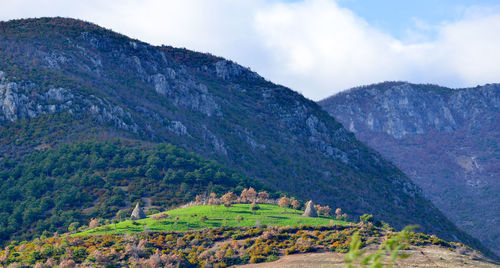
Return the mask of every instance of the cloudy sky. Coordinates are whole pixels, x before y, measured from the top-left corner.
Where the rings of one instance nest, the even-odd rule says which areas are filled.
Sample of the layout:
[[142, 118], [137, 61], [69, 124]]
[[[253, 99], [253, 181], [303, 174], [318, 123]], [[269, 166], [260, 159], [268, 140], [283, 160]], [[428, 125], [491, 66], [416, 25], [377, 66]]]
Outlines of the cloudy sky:
[[390, 0], [157, 0], [0, 0], [0, 20], [31, 17], [54, 16], [74, 17], [90, 21], [132, 37], [157, 45], [165, 44], [210, 53], [228, 58], [252, 69], [270, 80], [287, 86], [314, 100], [318, 100], [345, 89], [360, 85], [390, 80], [400, 80], [418, 83], [432, 83], [452, 87], [467, 87], [487, 83], [500, 82], [500, 0], [426, 0], [412, 1]]

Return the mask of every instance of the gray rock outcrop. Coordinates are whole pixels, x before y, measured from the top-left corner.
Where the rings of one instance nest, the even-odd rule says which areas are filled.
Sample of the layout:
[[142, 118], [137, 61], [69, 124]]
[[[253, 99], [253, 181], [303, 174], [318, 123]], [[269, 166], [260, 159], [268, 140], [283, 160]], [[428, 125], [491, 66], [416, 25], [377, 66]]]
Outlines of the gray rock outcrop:
[[[380, 152], [382, 156], [392, 161], [418, 185], [424, 190], [424, 194], [459, 227], [476, 237], [500, 255], [500, 206], [490, 206], [500, 202], [499, 192], [500, 188], [500, 170], [498, 166], [500, 155], [499, 147], [500, 141], [500, 84], [491, 84], [470, 88], [454, 89], [431, 85], [421, 85], [402, 82], [387, 82], [356, 88], [342, 92], [319, 102], [322, 107], [351, 131], [363, 142]], [[402, 180], [393, 182], [400, 184], [410, 194], [414, 186]], [[488, 219], [476, 221], [472, 219]]]

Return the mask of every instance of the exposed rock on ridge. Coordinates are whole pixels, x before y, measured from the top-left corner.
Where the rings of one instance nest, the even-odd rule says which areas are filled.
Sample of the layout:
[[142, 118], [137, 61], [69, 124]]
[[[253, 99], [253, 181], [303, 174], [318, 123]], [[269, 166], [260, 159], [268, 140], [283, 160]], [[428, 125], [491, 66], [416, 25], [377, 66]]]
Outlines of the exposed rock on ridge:
[[425, 194], [451, 219], [460, 227], [478, 237], [500, 255], [500, 206], [491, 204], [500, 204], [500, 172], [498, 165], [500, 158], [500, 84], [494, 84], [462, 89], [452, 89], [431, 85], [418, 85], [401, 82], [389, 82], [351, 89], [319, 102], [323, 108], [340, 121], [360, 139], [379, 151], [384, 156], [396, 164], [423, 189]]
[[[0, 22], [0, 67], [13, 82], [38, 85], [37, 90], [23, 89], [29, 99], [32, 92], [46, 92], [53, 88], [64, 88], [76, 97], [84, 96], [97, 106], [91, 110], [101, 114], [108, 103], [130, 113], [131, 121], [137, 125], [138, 133], [118, 131], [117, 127], [109, 130], [110, 138], [123, 137], [138, 139], [146, 143], [169, 142], [221, 163], [265, 184], [305, 199], [314, 197], [318, 202], [339, 206], [353, 216], [368, 213], [397, 227], [418, 222], [425, 231], [436, 233], [448, 240], [455, 236], [464, 241], [475, 242], [454, 227], [430, 202], [423, 198], [416, 186], [394, 166], [361, 143], [315, 103], [287, 88], [269, 82], [246, 68], [212, 55], [164, 46], [156, 47], [124, 36], [85, 22], [60, 18], [43, 18]], [[82, 139], [109, 124], [97, 122], [91, 129], [82, 128], [74, 135]], [[65, 131], [55, 132], [52, 146], [73, 140], [66, 132], [68, 128], [61, 128]], [[15, 133], [15, 127], [6, 120], [4, 133]], [[7, 145], [0, 144], [0, 151], [5, 153]], [[36, 122], [40, 116], [36, 116], [26, 122]], [[39, 139], [29, 139], [36, 146]], [[103, 104], [93, 99], [100, 98]]]

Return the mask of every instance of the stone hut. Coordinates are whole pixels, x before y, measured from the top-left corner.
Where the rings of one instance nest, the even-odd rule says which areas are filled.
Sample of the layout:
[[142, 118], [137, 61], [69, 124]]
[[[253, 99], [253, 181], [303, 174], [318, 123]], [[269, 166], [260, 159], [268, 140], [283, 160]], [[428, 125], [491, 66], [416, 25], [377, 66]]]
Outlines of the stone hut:
[[140, 206], [138, 202], [136, 205], [136, 206], [132, 212], [131, 217], [132, 220], [137, 220], [146, 218], [146, 216], [142, 208]]
[[318, 217], [318, 215], [316, 209], [314, 208], [314, 204], [312, 200], [311, 200], [306, 203], [306, 207], [305, 211], [302, 215], [302, 216], [307, 217]]

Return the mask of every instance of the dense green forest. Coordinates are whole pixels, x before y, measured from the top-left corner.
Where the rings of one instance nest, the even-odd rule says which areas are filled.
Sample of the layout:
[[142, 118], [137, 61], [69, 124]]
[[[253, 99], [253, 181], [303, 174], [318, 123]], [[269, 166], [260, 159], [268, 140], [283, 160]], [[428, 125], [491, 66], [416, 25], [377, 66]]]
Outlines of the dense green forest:
[[52, 232], [59, 231], [66, 231], [68, 226], [74, 222], [87, 223], [90, 218], [101, 217], [112, 218], [121, 209], [129, 209], [131, 204], [139, 202], [146, 197], [151, 198], [151, 205], [164, 209], [193, 200], [196, 194], [212, 192], [219, 194], [231, 190], [239, 193], [243, 188], [251, 186], [257, 189], [271, 190], [213, 162], [201, 159], [198, 155], [188, 152], [169, 144], [163, 144], [148, 146], [131, 142], [115, 141], [106, 143], [88, 142], [62, 146], [53, 150], [36, 151], [23, 157], [22, 161], [14, 158], [5, 158], [0, 163], [0, 241], [4, 242], [12, 238], [28, 238], [45, 230]]

